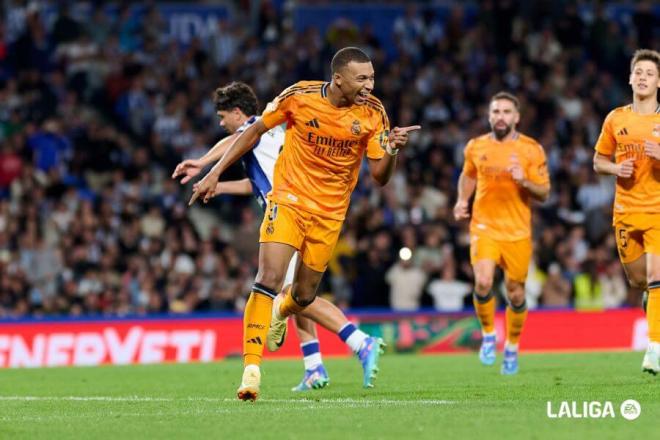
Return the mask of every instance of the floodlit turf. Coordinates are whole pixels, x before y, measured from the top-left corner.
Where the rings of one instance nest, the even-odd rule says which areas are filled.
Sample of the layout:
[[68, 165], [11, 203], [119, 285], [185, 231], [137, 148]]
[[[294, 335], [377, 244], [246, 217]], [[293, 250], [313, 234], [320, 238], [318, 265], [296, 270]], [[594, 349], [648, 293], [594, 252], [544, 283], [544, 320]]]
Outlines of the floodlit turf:
[[[494, 367], [481, 367], [475, 355], [435, 356], [391, 355], [381, 358], [381, 373], [375, 389], [362, 390], [360, 364], [354, 359], [326, 360], [332, 383], [327, 389], [300, 394], [288, 391], [302, 377], [301, 361], [266, 361], [263, 369], [261, 398], [255, 404], [236, 401], [235, 392], [241, 373], [240, 363], [234, 360], [213, 364], [19, 370], [0, 371], [0, 438], [132, 438], [311, 439], [401, 439], [596, 438], [657, 438], [657, 421], [660, 414], [660, 380], [640, 373], [642, 353], [593, 353], [589, 354], [528, 354], [521, 357], [521, 372], [513, 378], [499, 375], [500, 354]], [[549, 419], [546, 414], [549, 399], [557, 412], [561, 401], [612, 401], [617, 415], [612, 419]], [[620, 416], [619, 404], [629, 398], [638, 400], [642, 407], [641, 417], [629, 422]]]

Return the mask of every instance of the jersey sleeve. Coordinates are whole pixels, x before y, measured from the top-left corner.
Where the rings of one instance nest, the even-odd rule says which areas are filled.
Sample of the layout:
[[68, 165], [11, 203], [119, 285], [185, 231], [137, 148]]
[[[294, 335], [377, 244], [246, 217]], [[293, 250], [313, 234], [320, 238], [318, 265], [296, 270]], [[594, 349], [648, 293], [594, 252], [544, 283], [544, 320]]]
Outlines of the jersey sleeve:
[[290, 119], [292, 114], [295, 113], [295, 108], [297, 104], [296, 94], [295, 90], [298, 85], [293, 85], [285, 90], [267, 105], [261, 117], [265, 126], [269, 129], [286, 122]]
[[464, 149], [464, 161], [462, 170], [463, 174], [469, 176], [467, 177], [475, 178], [477, 174], [477, 168], [474, 162], [473, 156], [474, 142], [473, 140], [470, 140]]
[[367, 157], [370, 159], [379, 159], [384, 156], [386, 147], [389, 142], [389, 135], [390, 129], [389, 120], [384, 109], [382, 107], [374, 110], [374, 112], [375, 128], [373, 129], [367, 142]]
[[545, 185], [549, 183], [549, 177], [547, 167], [547, 161], [545, 152], [542, 146], [538, 144], [534, 144], [532, 147], [532, 151], [526, 175], [530, 181], [538, 185]]
[[616, 144], [616, 140], [614, 136], [613, 125], [612, 127], [613, 111], [606, 117], [602, 127], [601, 132], [597, 141], [595, 147], [596, 152], [606, 156], [611, 156], [615, 152]]

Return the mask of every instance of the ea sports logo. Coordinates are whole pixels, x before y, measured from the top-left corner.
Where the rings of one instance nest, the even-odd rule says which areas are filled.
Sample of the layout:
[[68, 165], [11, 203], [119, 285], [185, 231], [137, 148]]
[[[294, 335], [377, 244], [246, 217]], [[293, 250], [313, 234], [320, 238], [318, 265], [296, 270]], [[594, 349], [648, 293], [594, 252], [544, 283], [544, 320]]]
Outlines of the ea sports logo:
[[631, 420], [631, 421], [636, 419], [640, 416], [641, 412], [641, 405], [637, 401], [632, 399], [628, 399], [621, 404], [620, 409], [621, 416], [627, 420]]

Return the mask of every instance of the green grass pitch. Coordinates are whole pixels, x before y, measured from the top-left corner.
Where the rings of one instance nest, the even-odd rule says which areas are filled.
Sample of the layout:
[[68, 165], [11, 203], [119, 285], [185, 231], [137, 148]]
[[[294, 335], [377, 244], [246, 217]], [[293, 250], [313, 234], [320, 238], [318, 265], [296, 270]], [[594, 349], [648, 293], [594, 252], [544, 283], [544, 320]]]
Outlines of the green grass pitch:
[[[642, 353], [590, 353], [586, 354], [522, 354], [520, 374], [511, 378], [499, 375], [500, 354], [496, 366], [481, 367], [475, 354], [442, 356], [386, 355], [381, 358], [381, 371], [375, 389], [361, 389], [361, 369], [356, 359], [326, 359], [331, 385], [323, 390], [300, 393], [288, 391], [302, 376], [302, 362], [265, 360], [262, 370], [262, 396], [255, 404], [235, 400], [235, 391], [242, 372], [238, 359], [212, 364], [4, 370], [0, 372], [0, 438], [109, 438], [118, 439], [141, 438], [297, 439], [487, 439], [626, 438], [657, 438], [657, 421], [660, 414], [660, 378], [648, 377], [640, 372]], [[616, 417], [604, 419], [547, 418], [547, 400], [552, 402], [556, 412], [561, 401], [590, 401], [613, 402]], [[628, 398], [641, 402], [641, 416], [633, 421], [626, 420], [619, 414], [619, 405]]]

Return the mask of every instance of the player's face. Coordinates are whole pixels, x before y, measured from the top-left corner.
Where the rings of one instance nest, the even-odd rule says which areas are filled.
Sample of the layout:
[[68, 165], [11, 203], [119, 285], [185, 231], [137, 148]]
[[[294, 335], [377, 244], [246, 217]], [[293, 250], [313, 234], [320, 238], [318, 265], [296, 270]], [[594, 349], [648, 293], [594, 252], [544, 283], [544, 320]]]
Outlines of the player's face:
[[643, 60], [638, 62], [634, 65], [629, 79], [629, 83], [631, 86], [634, 94], [641, 97], [645, 97], [656, 94], [659, 87], [660, 89], [660, 77], [657, 66], [654, 62], [647, 60]]
[[243, 121], [242, 112], [236, 108], [231, 110], [221, 110], [217, 111], [220, 126], [223, 127], [231, 134], [235, 133], [238, 128], [242, 125]]
[[489, 122], [491, 129], [497, 138], [501, 139], [508, 135], [515, 127], [519, 120], [519, 114], [513, 102], [507, 99], [498, 99], [491, 102], [489, 112]]
[[374, 69], [371, 62], [361, 63], [351, 61], [340, 72], [335, 74], [335, 82], [339, 87], [344, 97], [349, 103], [361, 105], [367, 102], [368, 95], [373, 92], [375, 77]]

